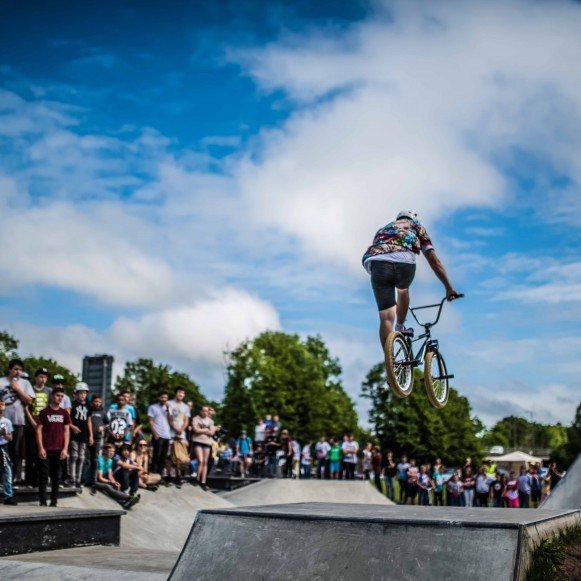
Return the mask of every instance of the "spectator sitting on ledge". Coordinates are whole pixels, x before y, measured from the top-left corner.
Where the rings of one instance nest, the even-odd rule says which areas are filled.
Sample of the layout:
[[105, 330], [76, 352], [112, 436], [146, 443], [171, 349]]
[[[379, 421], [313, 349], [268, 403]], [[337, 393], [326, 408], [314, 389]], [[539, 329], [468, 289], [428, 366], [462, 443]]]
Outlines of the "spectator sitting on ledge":
[[113, 473], [113, 456], [115, 452], [115, 445], [108, 443], [103, 447], [102, 454], [98, 460], [98, 467], [96, 480], [94, 486], [95, 489], [103, 491], [121, 504], [124, 509], [129, 509], [139, 502], [141, 496], [137, 495], [132, 497], [120, 490], [122, 484], [116, 480]]

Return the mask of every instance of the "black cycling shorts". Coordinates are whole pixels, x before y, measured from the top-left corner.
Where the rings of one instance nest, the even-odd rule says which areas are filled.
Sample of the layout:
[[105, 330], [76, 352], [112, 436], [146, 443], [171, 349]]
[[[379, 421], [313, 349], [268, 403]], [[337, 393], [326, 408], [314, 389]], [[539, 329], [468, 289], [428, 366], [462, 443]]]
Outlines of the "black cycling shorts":
[[402, 289], [407, 289], [411, 284], [415, 275], [416, 265], [412, 264], [373, 260], [371, 264], [371, 283], [379, 311], [385, 310], [393, 307], [396, 303], [395, 288]]

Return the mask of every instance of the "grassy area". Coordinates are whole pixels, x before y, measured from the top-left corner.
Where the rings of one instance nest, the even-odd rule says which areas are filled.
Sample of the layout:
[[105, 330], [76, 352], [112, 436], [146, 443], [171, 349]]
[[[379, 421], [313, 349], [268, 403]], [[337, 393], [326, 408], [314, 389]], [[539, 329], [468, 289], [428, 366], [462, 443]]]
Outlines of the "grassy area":
[[542, 541], [533, 554], [532, 562], [526, 577], [527, 581], [549, 581], [553, 580], [566, 581], [581, 580], [581, 524], [562, 532], [558, 537]]

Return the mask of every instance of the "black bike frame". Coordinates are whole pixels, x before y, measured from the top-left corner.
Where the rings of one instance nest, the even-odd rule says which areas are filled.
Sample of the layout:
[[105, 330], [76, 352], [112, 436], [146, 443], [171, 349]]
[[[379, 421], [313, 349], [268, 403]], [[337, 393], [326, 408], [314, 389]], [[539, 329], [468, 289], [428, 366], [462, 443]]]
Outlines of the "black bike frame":
[[[412, 308], [409, 309], [417, 323], [424, 328], [424, 333], [415, 339], [409, 339], [410, 345], [410, 352], [413, 358], [412, 360], [406, 363], [414, 367], [418, 367], [424, 363], [425, 359], [426, 353], [430, 351], [438, 352], [438, 341], [431, 339], [431, 328], [438, 323], [442, 310], [443, 306], [447, 299], [444, 297], [440, 303]], [[438, 308], [438, 312], [435, 321], [423, 323], [417, 318], [415, 311], [417, 311], [430, 308]], [[414, 357], [412, 346], [412, 344], [423, 339], [424, 341]], [[459, 294], [456, 298], [460, 298], [464, 296], [463, 294]]]

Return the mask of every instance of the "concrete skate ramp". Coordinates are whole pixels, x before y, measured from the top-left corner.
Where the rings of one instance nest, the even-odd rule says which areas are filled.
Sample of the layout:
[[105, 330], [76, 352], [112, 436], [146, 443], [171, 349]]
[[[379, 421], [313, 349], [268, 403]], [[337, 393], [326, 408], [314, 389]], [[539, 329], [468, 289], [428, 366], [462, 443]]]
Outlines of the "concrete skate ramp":
[[542, 505], [541, 508], [545, 509], [581, 509], [581, 453], [569, 468], [564, 476]]
[[523, 510], [303, 503], [297, 504], [200, 511], [170, 579], [176, 581], [194, 578], [199, 581], [222, 579], [285, 580], [378, 580], [424, 579], [523, 580], [535, 545], [563, 528], [581, 522], [581, 511]]
[[[121, 547], [126, 548], [179, 551], [184, 544], [198, 510], [208, 508], [217, 508], [232, 507], [231, 503], [210, 492], [204, 492], [199, 488], [186, 484], [181, 489], [160, 487], [157, 492], [140, 491], [142, 501], [121, 518]], [[120, 508], [117, 503], [101, 492], [93, 497], [86, 488], [82, 495], [63, 499], [58, 502], [60, 506], [74, 508]]]
[[376, 488], [367, 481], [296, 480], [275, 479], [269, 479], [222, 495], [220, 497], [239, 507], [249, 506], [312, 502], [390, 505], [394, 504], [382, 494], [378, 492]]

